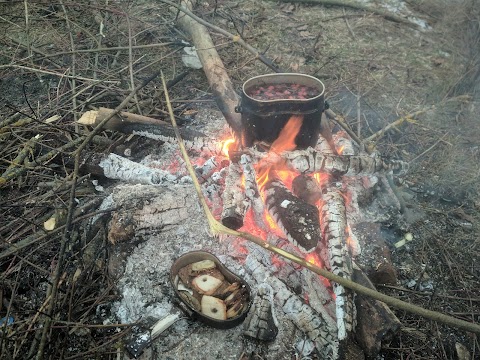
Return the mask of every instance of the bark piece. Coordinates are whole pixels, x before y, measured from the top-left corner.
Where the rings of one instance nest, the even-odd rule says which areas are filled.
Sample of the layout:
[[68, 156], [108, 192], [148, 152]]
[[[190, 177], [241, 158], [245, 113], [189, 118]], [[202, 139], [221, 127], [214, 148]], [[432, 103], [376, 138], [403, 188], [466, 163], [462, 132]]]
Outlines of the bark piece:
[[258, 292], [248, 316], [247, 317], [244, 324], [244, 335], [263, 341], [273, 341], [276, 337], [278, 333], [277, 321], [274, 314], [273, 303], [273, 290], [271, 286], [265, 283], [258, 286]]
[[320, 240], [320, 229], [318, 209], [314, 206], [309, 204], [294, 196], [279, 179], [274, 178], [265, 184], [265, 200], [268, 211], [290, 240], [303, 251], [310, 252], [315, 249]]

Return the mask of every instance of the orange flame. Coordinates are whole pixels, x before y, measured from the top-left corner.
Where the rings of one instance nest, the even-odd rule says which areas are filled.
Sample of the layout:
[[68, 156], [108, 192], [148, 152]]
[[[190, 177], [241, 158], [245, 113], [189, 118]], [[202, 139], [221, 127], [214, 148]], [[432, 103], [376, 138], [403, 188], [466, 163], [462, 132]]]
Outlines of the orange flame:
[[[281, 131], [278, 137], [272, 144], [269, 151], [279, 154], [285, 151], [290, 151], [296, 149], [295, 139], [302, 125], [303, 121], [303, 115], [292, 115], [289, 119]], [[270, 177], [269, 173], [273, 170], [272, 166], [264, 166], [261, 161], [255, 168], [257, 175], [257, 183], [261, 192]]]
[[322, 173], [316, 172], [318, 173], [313, 174], [314, 179], [317, 181], [320, 186], [321, 186], [325, 185], [328, 181], [329, 179], [329, 175], [326, 173]]
[[275, 152], [279, 154], [284, 151], [290, 151], [296, 149], [295, 139], [302, 125], [303, 121], [303, 115], [292, 115], [281, 131], [278, 137], [272, 144], [270, 150]]
[[344, 145], [343, 145], [341, 146], [340, 147], [337, 151], [340, 156], [343, 152], [345, 147]]
[[235, 142], [236, 141], [232, 138], [228, 138], [230, 139], [227, 139], [223, 142], [222, 151], [223, 154], [228, 157], [229, 155], [229, 151], [232, 146]]
[[305, 260], [310, 263], [318, 267], [322, 267], [322, 263], [319, 257], [316, 253], [310, 253], [306, 255]]

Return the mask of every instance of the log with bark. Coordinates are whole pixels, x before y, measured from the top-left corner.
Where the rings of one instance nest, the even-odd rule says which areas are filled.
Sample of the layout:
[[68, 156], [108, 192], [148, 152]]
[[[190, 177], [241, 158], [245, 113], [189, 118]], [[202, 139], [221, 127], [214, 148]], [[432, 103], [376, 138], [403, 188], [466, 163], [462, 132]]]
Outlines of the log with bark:
[[288, 238], [291, 241], [303, 251], [308, 252], [314, 251], [320, 240], [320, 229], [318, 209], [313, 205], [307, 203], [298, 198], [277, 178], [276, 179], [271, 172], [271, 177], [264, 186], [266, 206], [270, 214]]

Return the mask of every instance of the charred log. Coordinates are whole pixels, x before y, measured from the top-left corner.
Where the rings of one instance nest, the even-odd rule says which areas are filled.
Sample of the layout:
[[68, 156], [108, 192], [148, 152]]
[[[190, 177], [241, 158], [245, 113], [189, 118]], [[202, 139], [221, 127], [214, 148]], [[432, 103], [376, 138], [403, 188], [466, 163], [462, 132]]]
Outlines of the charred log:
[[270, 285], [264, 283], [259, 285], [257, 295], [254, 301], [251, 309], [244, 323], [244, 335], [263, 341], [273, 341], [276, 337], [278, 333], [277, 321], [274, 314], [273, 307], [273, 293], [274, 291]]
[[265, 192], [265, 200], [267, 208], [270, 214], [284, 232], [290, 241], [291, 241], [303, 251], [308, 252], [314, 251], [320, 240], [320, 229], [318, 209], [314, 206], [305, 202], [293, 195], [279, 179], [274, 178], [266, 183], [264, 188]]
[[[301, 173], [325, 172], [339, 176], [346, 176], [369, 175], [384, 171], [392, 171], [394, 175], [399, 176], [404, 175], [408, 170], [408, 163], [398, 160], [389, 159], [381, 156], [355, 155], [330, 155], [320, 151], [309, 148], [305, 150], [297, 150], [285, 152], [280, 155], [262, 152], [251, 149], [246, 150], [255, 158], [264, 162], [265, 166], [269, 165], [273, 166], [281, 164], [285, 164], [288, 168]], [[234, 152], [230, 154], [232, 161], [238, 161], [243, 152]]]
[[277, 278], [269, 273], [266, 267], [259, 262], [254, 256], [249, 255], [245, 263], [246, 269], [254, 277], [257, 282], [262, 283], [266, 281], [272, 286], [276, 299], [287, 316], [298, 328], [305, 332], [310, 339], [315, 345], [322, 359], [338, 359], [338, 341], [335, 335], [336, 331], [336, 326], [332, 319], [326, 318], [316, 312], [309, 306], [302, 301], [299, 297], [289, 290], [285, 284]]
[[301, 174], [294, 179], [292, 183], [292, 188], [293, 194], [302, 200], [312, 205], [314, 205], [320, 200], [321, 196], [321, 189], [319, 185], [317, 180], [316, 180], [310, 176], [303, 174]]
[[[176, 142], [175, 134], [172, 125], [161, 120], [127, 112], [121, 112], [115, 115], [104, 125], [104, 129], [130, 134], [140, 133], [151, 134], [143, 136], [149, 137], [166, 142]], [[84, 113], [78, 121], [79, 124], [90, 126], [96, 126], [113, 113], [114, 109], [102, 108], [98, 110], [94, 110]], [[198, 142], [198, 139], [205, 137], [204, 133], [184, 128], [179, 129], [181, 135], [184, 140], [192, 142]]]
[[[334, 274], [350, 279], [352, 274], [352, 261], [347, 242], [347, 222], [344, 198], [339, 189], [331, 184], [326, 184], [322, 190], [323, 195], [322, 200], [319, 206], [323, 242], [328, 252], [327, 256], [330, 269]], [[355, 321], [356, 317], [353, 299], [354, 294], [349, 290], [338, 284], [333, 285], [335, 295], [337, 320], [337, 325], [339, 333], [339, 339], [343, 340], [347, 338], [349, 333], [355, 328]]]
[[231, 163], [227, 175], [225, 182], [225, 189], [223, 195], [223, 202], [222, 221], [223, 225], [235, 230], [243, 226], [243, 221], [246, 211], [249, 207], [249, 203], [242, 188], [242, 169], [240, 165], [235, 163]]

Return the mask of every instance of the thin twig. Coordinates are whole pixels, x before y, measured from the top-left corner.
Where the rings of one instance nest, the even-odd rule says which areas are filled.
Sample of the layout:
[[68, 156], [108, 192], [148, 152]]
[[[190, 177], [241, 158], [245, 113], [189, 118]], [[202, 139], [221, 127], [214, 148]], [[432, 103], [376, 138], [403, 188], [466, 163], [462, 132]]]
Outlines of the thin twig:
[[[130, 20], [128, 15], [126, 15], [126, 19], [128, 30], [128, 40], [129, 44], [128, 53], [128, 61], [129, 71], [131, 90], [135, 89], [134, 73], [133, 66], [133, 60], [132, 39], [132, 30]], [[137, 107], [138, 114], [142, 115], [141, 107], [140, 106], [136, 92], [135, 93], [133, 97], [133, 98]]]
[[420, 154], [416, 156], [416, 157], [409, 161], [409, 163], [412, 163], [430, 151], [441, 142], [442, 142], [444, 138], [448, 135], [449, 132], [447, 132], [441, 137], [431, 146]]

